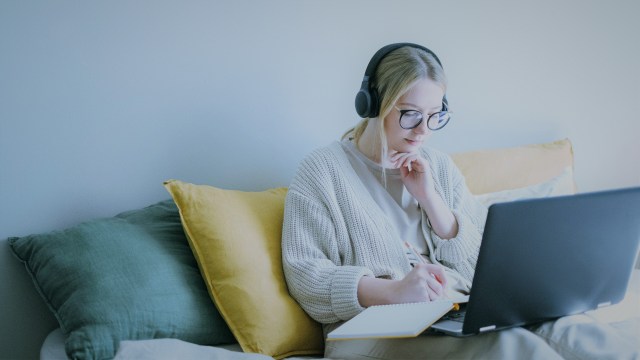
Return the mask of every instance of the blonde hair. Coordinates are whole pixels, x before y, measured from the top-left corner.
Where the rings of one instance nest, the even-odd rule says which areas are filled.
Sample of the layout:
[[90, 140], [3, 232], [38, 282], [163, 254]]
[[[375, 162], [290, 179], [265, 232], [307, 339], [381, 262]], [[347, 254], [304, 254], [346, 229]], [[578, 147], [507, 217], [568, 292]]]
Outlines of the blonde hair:
[[[385, 56], [380, 62], [376, 70], [373, 85], [377, 91], [380, 102], [380, 111], [378, 117], [379, 121], [377, 130], [380, 149], [380, 159], [385, 159], [388, 152], [386, 136], [384, 129], [384, 119], [393, 109], [394, 104], [419, 80], [427, 78], [440, 85], [446, 92], [446, 78], [443, 69], [433, 55], [420, 49], [409, 46], [404, 46], [393, 51]], [[353, 139], [357, 144], [371, 118], [363, 118], [357, 125], [343, 134], [342, 139]]]

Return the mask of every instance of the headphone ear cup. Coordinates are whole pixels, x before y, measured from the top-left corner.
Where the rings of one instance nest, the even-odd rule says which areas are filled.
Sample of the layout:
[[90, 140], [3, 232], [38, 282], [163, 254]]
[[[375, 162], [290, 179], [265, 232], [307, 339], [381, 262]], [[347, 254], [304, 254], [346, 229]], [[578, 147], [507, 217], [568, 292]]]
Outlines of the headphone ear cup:
[[358, 91], [355, 100], [355, 104], [356, 110], [358, 114], [361, 118], [365, 118], [370, 116], [372, 103], [372, 98], [370, 93], [366, 89], [362, 88]]
[[373, 89], [368, 90], [362, 87], [356, 95], [355, 104], [356, 110], [358, 114], [362, 118], [368, 118], [377, 117], [379, 110], [379, 104], [378, 100], [377, 91]]
[[371, 118], [377, 117], [379, 114], [380, 103], [378, 93], [376, 89], [372, 89], [369, 91], [371, 102], [370, 111], [368, 117]]

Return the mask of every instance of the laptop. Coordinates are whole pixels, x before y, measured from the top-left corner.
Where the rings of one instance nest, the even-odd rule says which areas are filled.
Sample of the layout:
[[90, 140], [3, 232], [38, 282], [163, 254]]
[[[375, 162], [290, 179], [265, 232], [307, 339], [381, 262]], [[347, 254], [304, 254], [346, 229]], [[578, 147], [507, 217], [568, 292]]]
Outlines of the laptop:
[[532, 324], [607, 306], [620, 302], [624, 298], [640, 246], [640, 187], [501, 203], [490, 206], [468, 302], [462, 311], [451, 313], [431, 326], [430, 330], [455, 336], [466, 336], [513, 327]]

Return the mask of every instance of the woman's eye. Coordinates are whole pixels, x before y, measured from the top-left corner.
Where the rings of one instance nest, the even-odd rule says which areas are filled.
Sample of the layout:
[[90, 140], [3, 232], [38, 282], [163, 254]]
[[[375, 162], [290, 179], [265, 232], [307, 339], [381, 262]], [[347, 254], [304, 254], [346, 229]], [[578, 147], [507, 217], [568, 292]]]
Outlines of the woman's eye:
[[411, 110], [410, 111], [406, 111], [404, 115], [409, 118], [412, 118], [417, 119], [421, 117], [422, 116], [420, 112]]

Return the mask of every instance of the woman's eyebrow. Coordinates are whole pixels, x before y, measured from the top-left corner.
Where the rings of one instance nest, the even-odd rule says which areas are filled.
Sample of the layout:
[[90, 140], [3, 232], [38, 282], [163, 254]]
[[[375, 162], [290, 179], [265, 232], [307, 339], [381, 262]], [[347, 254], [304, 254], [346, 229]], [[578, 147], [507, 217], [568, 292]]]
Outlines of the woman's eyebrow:
[[[419, 106], [412, 103], [406, 102], [402, 102], [397, 105], [405, 105], [416, 108], [418, 110], [422, 112], [424, 112], [424, 109], [423, 109]], [[440, 105], [427, 109], [430, 110], [436, 111], [439, 110], [441, 107], [441, 105]]]

